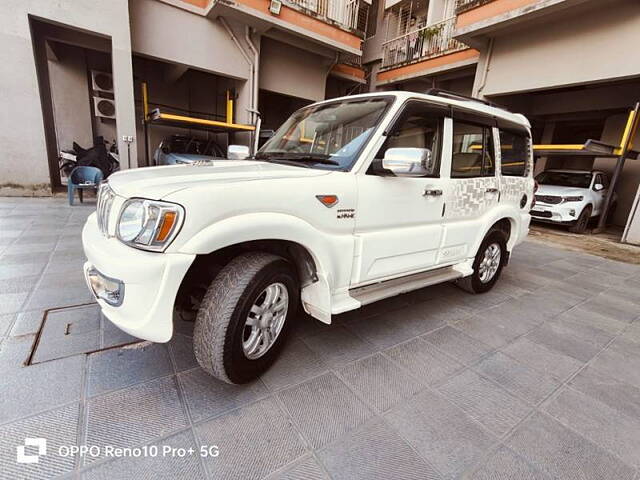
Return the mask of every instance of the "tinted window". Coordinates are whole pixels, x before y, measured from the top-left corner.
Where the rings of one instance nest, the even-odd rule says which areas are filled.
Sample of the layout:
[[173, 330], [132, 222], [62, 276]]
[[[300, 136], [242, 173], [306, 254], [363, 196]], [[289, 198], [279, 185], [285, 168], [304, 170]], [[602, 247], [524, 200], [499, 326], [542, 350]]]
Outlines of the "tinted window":
[[536, 179], [540, 185], [549, 185], [579, 188], [589, 188], [591, 183], [592, 173], [570, 172], [566, 172], [546, 171], [538, 175]]
[[454, 122], [453, 135], [453, 146], [451, 178], [461, 178], [485, 176], [493, 176], [495, 172], [494, 150], [491, 132], [491, 128], [462, 122]]
[[501, 166], [502, 175], [511, 176], [526, 176], [528, 173], [527, 163], [528, 165], [530, 142], [528, 136], [521, 134], [503, 130], [500, 130]]

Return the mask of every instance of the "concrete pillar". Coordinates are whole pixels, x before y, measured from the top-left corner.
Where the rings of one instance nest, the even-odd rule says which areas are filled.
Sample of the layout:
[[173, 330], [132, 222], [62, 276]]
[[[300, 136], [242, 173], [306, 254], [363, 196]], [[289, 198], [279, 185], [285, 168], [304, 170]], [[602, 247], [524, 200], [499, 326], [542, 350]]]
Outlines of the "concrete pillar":
[[[556, 123], [557, 122], [549, 121], [544, 123], [545, 124], [542, 136], [541, 143], [544, 144], [551, 144], [553, 141], [553, 137], [555, 129]], [[546, 168], [548, 157], [540, 157], [535, 164], [534, 175], [536, 175], [545, 170]]]
[[[112, 67], [114, 90], [114, 99], [116, 107], [116, 117], [117, 139], [120, 158], [120, 164], [122, 169], [138, 167], [137, 147], [144, 148], [144, 138], [136, 138], [136, 124], [134, 94], [133, 85], [134, 87], [130, 34], [116, 38], [112, 38]], [[133, 142], [129, 143], [122, 138], [126, 136], [133, 136]]]

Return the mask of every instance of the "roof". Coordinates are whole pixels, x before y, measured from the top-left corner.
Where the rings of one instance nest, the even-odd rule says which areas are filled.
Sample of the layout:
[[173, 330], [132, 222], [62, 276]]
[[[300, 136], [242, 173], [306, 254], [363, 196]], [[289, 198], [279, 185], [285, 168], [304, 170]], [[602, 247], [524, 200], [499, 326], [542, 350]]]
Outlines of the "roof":
[[465, 99], [461, 97], [460, 99], [412, 92], [400, 91], [386, 91], [346, 96], [318, 102], [313, 105], [317, 105], [341, 100], [351, 100], [359, 98], [388, 96], [392, 96], [402, 101], [409, 99], [419, 99], [442, 105], [450, 105], [460, 107], [480, 113], [497, 117], [530, 128], [530, 123], [524, 115], [510, 112], [501, 108], [483, 103], [480, 99]]

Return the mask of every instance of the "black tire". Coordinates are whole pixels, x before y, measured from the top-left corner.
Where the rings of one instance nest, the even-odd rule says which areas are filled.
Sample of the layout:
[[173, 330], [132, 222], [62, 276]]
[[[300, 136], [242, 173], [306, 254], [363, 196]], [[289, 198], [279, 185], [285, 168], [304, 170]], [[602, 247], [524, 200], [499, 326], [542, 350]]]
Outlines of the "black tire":
[[572, 233], [581, 234], [585, 232], [589, 224], [591, 217], [592, 209], [591, 205], [587, 205], [582, 211], [577, 219], [574, 224], [569, 227], [569, 231]]
[[[194, 351], [197, 361], [203, 369], [216, 378], [228, 383], [235, 384], [246, 383], [256, 378], [269, 368], [278, 355], [285, 341], [299, 302], [299, 287], [297, 277], [290, 263], [278, 256], [269, 253], [253, 252], [238, 256], [223, 268], [211, 283], [203, 299], [197, 315], [194, 333]], [[243, 341], [245, 334], [245, 322], [252, 306], [267, 286], [277, 282], [284, 285], [287, 290], [289, 302], [284, 324], [272, 347], [259, 358], [250, 359], [244, 354]]]
[[[499, 278], [507, 257], [506, 240], [504, 233], [498, 230], [491, 230], [485, 237], [479, 248], [473, 263], [474, 274], [460, 279], [456, 281], [456, 285], [468, 292], [476, 294], [484, 293], [492, 289]], [[487, 282], [483, 282], [480, 277], [479, 267], [489, 246], [495, 243], [500, 247], [500, 259], [497, 270], [491, 279]]]

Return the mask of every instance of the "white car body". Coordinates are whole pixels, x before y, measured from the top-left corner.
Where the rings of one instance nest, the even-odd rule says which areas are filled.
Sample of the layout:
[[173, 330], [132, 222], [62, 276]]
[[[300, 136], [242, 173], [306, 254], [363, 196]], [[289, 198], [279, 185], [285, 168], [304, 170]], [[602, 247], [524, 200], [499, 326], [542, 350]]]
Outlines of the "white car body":
[[[424, 286], [470, 275], [478, 247], [491, 227], [502, 221], [509, 229], [507, 248], [509, 252], [528, 235], [533, 188], [531, 147], [522, 162], [527, 166], [522, 176], [500, 175], [500, 149], [496, 149], [495, 175], [481, 177], [451, 178], [453, 117], [444, 116], [438, 178], [381, 176], [366, 173], [385, 139], [385, 132], [409, 100], [485, 117], [490, 121], [515, 126], [530, 136], [527, 118], [478, 102], [405, 92], [387, 92], [347, 97], [351, 99], [379, 96], [391, 97], [389, 107], [349, 171], [333, 171], [248, 160], [214, 161], [207, 165], [141, 168], [115, 174], [108, 181], [113, 197], [109, 210], [100, 212], [105, 231], [100, 230], [96, 213], [89, 217], [82, 233], [86, 257], [85, 272], [93, 270], [123, 286], [123, 293], [118, 306], [96, 298], [106, 316], [121, 329], [139, 338], [165, 343], [172, 337], [174, 304], [179, 288], [195, 259], [240, 243], [264, 240], [290, 242], [303, 248], [308, 256], [312, 272], [299, 293], [305, 311], [328, 324], [333, 315], [356, 309], [367, 303]], [[116, 225], [124, 202], [134, 197], [170, 202], [184, 207], [184, 222], [170, 245], [162, 252], [145, 251], [126, 245], [116, 237]], [[329, 208], [317, 199], [323, 195], [336, 195], [339, 203]], [[498, 128], [487, 127], [495, 145], [501, 145]], [[432, 197], [424, 191], [436, 192]]]
[[583, 188], [555, 185], [540, 184], [535, 195], [536, 201], [531, 213], [532, 219], [536, 221], [566, 224], [572, 224], [577, 220], [584, 209], [590, 206], [592, 209], [590, 217], [593, 218], [599, 216], [602, 210], [607, 193], [609, 183], [607, 174], [601, 171], [552, 169], [545, 172], [578, 175], [591, 175], [588, 187]]

